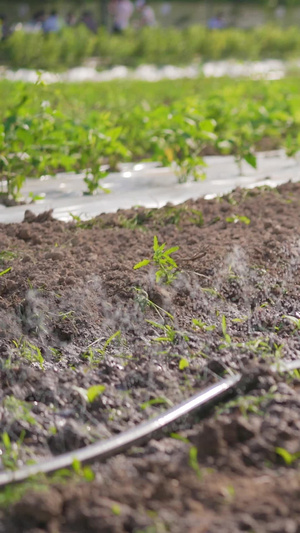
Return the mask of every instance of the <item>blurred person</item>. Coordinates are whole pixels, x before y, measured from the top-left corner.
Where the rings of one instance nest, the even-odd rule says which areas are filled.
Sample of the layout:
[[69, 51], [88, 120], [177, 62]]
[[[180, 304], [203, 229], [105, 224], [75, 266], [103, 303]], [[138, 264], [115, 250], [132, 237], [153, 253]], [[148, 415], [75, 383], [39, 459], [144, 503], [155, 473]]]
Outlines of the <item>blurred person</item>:
[[11, 34], [11, 30], [10, 27], [7, 22], [7, 18], [5, 14], [0, 14], [0, 40], [5, 40]]
[[156, 24], [156, 20], [154, 12], [151, 6], [147, 5], [145, 0], [137, 0], [136, 4], [136, 8], [138, 12], [139, 16], [139, 19], [138, 24], [140, 27], [151, 26], [155, 26]]
[[18, 17], [24, 20], [28, 15], [30, 10], [29, 6], [26, 2], [25, 4], [22, 4], [18, 5]]
[[280, 4], [276, 7], [275, 12], [275, 16], [277, 20], [283, 20], [285, 18], [286, 12], [286, 7], [283, 5]]
[[93, 14], [89, 11], [84, 11], [82, 14], [80, 21], [82, 23], [92, 32], [96, 34], [97, 32], [97, 23]]
[[32, 19], [27, 23], [23, 25], [23, 30], [28, 33], [35, 33], [43, 30], [43, 24], [45, 20], [45, 14], [44, 10], [41, 10], [34, 13]]
[[58, 32], [61, 27], [60, 21], [56, 10], [52, 10], [49, 16], [44, 19], [42, 26], [44, 33], [49, 33]]
[[226, 25], [222, 13], [218, 13], [218, 14], [214, 16], [209, 19], [208, 24], [209, 29], [221, 29], [225, 28]]
[[132, 14], [133, 14], [134, 8], [132, 2], [129, 0], [112, 0], [110, 4], [109, 9], [113, 19], [113, 25], [112, 29], [113, 33], [121, 33], [128, 28]]
[[71, 27], [77, 26], [76, 25], [77, 20], [75, 14], [71, 11], [69, 12], [68, 12], [65, 18], [65, 22], [66, 26]]
[[170, 15], [171, 11], [172, 11], [172, 7], [170, 3], [168, 2], [164, 2], [166, 3], [163, 3], [160, 9], [161, 15], [165, 17], [169, 15]]

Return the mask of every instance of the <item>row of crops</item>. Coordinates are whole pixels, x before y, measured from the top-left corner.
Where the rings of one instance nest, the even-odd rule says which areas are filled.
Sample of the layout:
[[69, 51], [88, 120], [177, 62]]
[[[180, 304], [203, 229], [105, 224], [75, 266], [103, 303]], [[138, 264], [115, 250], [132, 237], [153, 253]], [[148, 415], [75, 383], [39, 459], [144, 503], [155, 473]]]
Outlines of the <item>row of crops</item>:
[[0, 148], [0, 192], [5, 197], [19, 198], [25, 178], [53, 174], [59, 171], [85, 171], [86, 190], [91, 194], [101, 187], [101, 179], [106, 176], [108, 171], [117, 169], [120, 162], [129, 161], [154, 160], [174, 167], [181, 182], [191, 175], [196, 179], [203, 177], [205, 170], [203, 155], [216, 153], [225, 154], [234, 154], [239, 165], [245, 160], [252, 166], [256, 165], [255, 150], [284, 147], [289, 155], [293, 155], [298, 151], [300, 143], [300, 100], [298, 79], [288, 79], [276, 81], [199, 80], [164, 81], [152, 84], [135, 81], [118, 81], [100, 84], [56, 85], [47, 86], [42, 83], [34, 85], [4, 81], [0, 83], [2, 98], [0, 104], [1, 125]]
[[273, 25], [254, 28], [247, 31], [234, 28], [225, 29], [221, 31], [212, 31], [200, 25], [189, 27], [185, 29], [167, 28], [148, 28], [138, 31], [130, 30], [123, 35], [112, 35], [102, 28], [97, 35], [92, 34], [84, 25], [76, 28], [65, 28], [59, 34], [25, 33], [21, 31], [17, 31], [7, 39], [0, 43], [0, 62], [15, 68], [32, 68], [37, 69], [60, 70], [81, 64], [86, 59], [92, 56], [98, 57], [101, 66], [120, 64], [132, 66], [144, 63], [166, 64], [170, 63], [175, 65], [187, 63], [196, 59], [209, 60], [217, 60], [233, 57], [245, 60], [252, 60], [266, 58], [281, 58], [288, 59], [300, 56], [300, 33], [298, 27], [281, 28]]

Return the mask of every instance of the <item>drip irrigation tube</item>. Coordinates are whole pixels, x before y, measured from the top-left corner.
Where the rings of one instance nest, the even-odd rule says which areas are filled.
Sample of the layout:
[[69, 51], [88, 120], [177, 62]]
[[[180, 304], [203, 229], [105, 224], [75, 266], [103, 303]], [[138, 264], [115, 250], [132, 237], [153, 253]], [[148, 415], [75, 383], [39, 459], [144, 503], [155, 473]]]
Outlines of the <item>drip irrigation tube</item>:
[[[243, 389], [242, 384], [244, 376], [241, 374], [237, 374], [222, 380], [216, 384], [205, 389], [185, 401], [156, 417], [134, 427], [118, 435], [105, 440], [98, 441], [93, 444], [77, 450], [63, 454], [55, 458], [43, 461], [36, 464], [23, 467], [15, 471], [7, 471], [0, 473], [0, 488], [12, 483], [18, 483], [38, 474], [49, 474], [61, 469], [71, 467], [75, 460], [85, 463], [97, 460], [105, 460], [112, 456], [125, 451], [131, 447], [151, 438], [156, 433], [172, 423], [186, 415], [193, 413], [194, 411], [206, 408], [222, 400], [226, 396], [231, 393], [239, 393], [239, 385]], [[274, 372], [285, 372], [294, 370], [300, 368], [300, 359], [292, 362], [281, 362], [271, 367]]]

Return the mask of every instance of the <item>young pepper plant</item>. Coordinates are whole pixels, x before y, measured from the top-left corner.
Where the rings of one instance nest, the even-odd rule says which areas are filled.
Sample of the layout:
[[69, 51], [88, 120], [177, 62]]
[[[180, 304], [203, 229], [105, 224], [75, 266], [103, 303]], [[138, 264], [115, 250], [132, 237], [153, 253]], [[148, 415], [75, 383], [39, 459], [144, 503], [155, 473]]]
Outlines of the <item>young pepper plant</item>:
[[174, 259], [169, 256], [178, 250], [180, 248], [177, 246], [165, 250], [166, 243], [159, 245], [157, 236], [154, 236], [153, 247], [153, 255], [151, 259], [145, 259], [133, 266], [134, 270], [141, 268], [150, 264], [154, 264], [156, 268], [156, 282], [161, 281], [166, 284], [170, 284], [176, 279], [178, 267]]

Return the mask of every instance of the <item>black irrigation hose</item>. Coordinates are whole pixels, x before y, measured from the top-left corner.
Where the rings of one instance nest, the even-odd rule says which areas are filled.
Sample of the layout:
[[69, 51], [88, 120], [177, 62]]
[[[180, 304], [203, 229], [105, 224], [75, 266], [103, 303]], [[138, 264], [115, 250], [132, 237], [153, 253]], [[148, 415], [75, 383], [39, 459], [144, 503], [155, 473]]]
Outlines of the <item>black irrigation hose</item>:
[[[230, 393], [239, 394], [239, 386], [243, 389], [243, 381], [245, 377], [241, 374], [237, 374], [222, 380], [216, 384], [205, 389], [178, 405], [166, 411], [162, 414], [120, 434], [103, 441], [99, 441], [78, 450], [66, 453], [52, 459], [46, 460], [36, 464], [23, 467], [15, 471], [7, 471], [0, 473], [0, 488], [9, 484], [21, 482], [31, 477], [41, 473], [48, 474], [61, 469], [71, 467], [75, 459], [83, 463], [90, 462], [96, 460], [104, 460], [125, 451], [131, 447], [140, 443], [146, 439], [150, 438], [159, 431], [182, 417], [202, 408], [203, 409], [222, 400], [226, 396]], [[285, 372], [300, 368], [300, 360], [289, 363], [281, 362], [272, 366], [272, 370], [280, 372]]]

